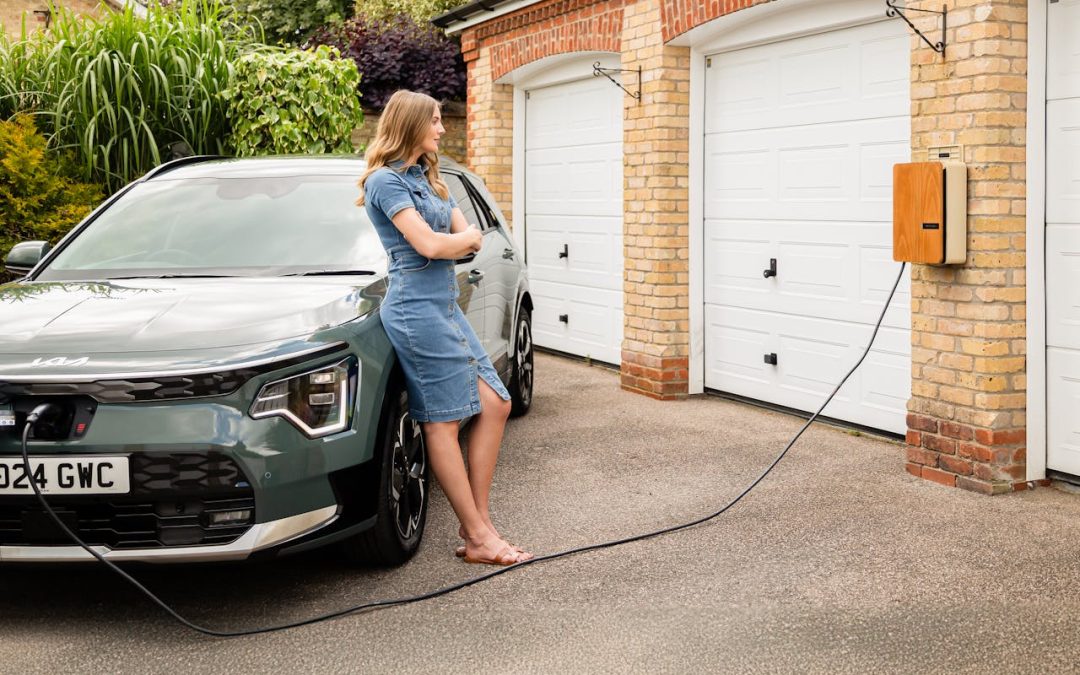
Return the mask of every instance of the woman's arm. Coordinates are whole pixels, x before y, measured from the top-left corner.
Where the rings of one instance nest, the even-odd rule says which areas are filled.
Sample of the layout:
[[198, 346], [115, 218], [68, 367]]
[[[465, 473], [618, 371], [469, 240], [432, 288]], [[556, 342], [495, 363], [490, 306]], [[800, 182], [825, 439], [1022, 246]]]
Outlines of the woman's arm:
[[[452, 218], [452, 233], [441, 233], [433, 231], [415, 208], [405, 208], [393, 216], [392, 222], [416, 251], [426, 258], [437, 259], [457, 259], [480, 250], [482, 243], [482, 234], [478, 227], [466, 225], [462, 231], [453, 231], [456, 219]], [[460, 219], [461, 224], [466, 222], [460, 210], [455, 208], [454, 212]]]

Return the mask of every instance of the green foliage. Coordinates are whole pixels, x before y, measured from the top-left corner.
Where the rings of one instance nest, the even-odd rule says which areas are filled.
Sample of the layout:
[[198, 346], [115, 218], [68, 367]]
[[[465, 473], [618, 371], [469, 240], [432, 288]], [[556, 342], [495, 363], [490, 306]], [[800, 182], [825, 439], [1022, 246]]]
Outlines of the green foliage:
[[356, 92], [360, 79], [355, 63], [348, 59], [337, 58], [337, 51], [324, 45], [309, 51], [266, 51], [245, 55], [236, 63], [235, 86], [225, 93], [229, 101], [228, 113], [233, 127], [231, 142], [235, 155], [311, 153], [352, 153], [351, 132], [362, 123], [362, 112]]
[[407, 15], [418, 23], [427, 23], [433, 18], [465, 3], [465, 0], [355, 0], [355, 13], [359, 16], [363, 16], [375, 20], [384, 21], [400, 15]]
[[260, 27], [268, 41], [296, 44], [302, 44], [313, 31], [329, 24], [337, 24], [352, 16], [352, 0], [227, 0], [231, 19], [238, 24]]
[[81, 17], [61, 8], [55, 8], [52, 29], [12, 42], [0, 35], [0, 113], [34, 109], [53, 148], [72, 149], [81, 164], [83, 178], [102, 181], [111, 192], [169, 158], [171, 154], [223, 152], [227, 133], [226, 102], [220, 94], [231, 83], [233, 64], [240, 54], [255, 49], [250, 42], [229, 29], [216, 0], [191, 0], [167, 9], [153, 7], [146, 19], [135, 16], [130, 4], [124, 12], [106, 12], [101, 18]]
[[0, 121], [0, 256], [5, 256], [14, 244], [27, 240], [48, 240], [55, 243], [72, 227], [85, 217], [103, 198], [100, 186], [78, 182], [73, 177], [73, 167], [67, 162], [55, 159], [46, 151], [46, 139], [37, 131], [31, 118], [25, 115], [18, 115], [7, 121]]

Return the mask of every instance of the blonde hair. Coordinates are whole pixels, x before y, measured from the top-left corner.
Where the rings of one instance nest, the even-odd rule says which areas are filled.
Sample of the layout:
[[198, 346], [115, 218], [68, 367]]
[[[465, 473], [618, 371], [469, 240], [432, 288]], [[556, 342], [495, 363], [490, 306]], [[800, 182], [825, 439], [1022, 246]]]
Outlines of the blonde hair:
[[[435, 99], [425, 94], [404, 90], [399, 90], [391, 96], [380, 117], [375, 136], [365, 151], [366, 169], [359, 180], [360, 196], [356, 202], [357, 206], [363, 206], [365, 202], [364, 186], [368, 178], [376, 171], [397, 160], [407, 160], [429, 132], [432, 119], [440, 106]], [[449, 190], [440, 173], [437, 153], [423, 153], [421, 166], [429, 183], [437, 194], [444, 200], [449, 198]]]

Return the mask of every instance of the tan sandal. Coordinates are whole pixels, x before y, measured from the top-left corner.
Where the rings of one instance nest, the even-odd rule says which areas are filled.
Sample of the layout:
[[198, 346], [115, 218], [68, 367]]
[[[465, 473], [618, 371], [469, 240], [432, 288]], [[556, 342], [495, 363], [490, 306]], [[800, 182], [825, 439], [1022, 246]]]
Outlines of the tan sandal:
[[507, 543], [493, 558], [473, 558], [466, 554], [463, 560], [468, 563], [479, 564], [486, 564], [504, 566], [509, 566], [523, 562], [532, 558], [532, 555], [518, 550]]
[[[454, 555], [459, 558], [464, 558], [466, 555], [466, 546], [462, 545], [455, 548]], [[515, 545], [510, 545], [517, 553], [526, 553], [523, 549]]]

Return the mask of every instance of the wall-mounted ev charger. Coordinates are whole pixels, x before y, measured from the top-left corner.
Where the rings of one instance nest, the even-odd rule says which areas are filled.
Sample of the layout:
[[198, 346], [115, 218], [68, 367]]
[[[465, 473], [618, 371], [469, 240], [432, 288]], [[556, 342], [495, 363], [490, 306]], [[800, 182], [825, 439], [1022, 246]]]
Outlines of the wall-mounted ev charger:
[[893, 172], [893, 212], [893, 257], [895, 261], [935, 265], [964, 264], [967, 256], [967, 169], [964, 163], [945, 154], [945, 158], [922, 162], [895, 164]]

